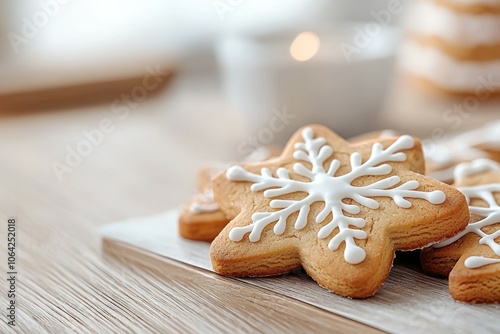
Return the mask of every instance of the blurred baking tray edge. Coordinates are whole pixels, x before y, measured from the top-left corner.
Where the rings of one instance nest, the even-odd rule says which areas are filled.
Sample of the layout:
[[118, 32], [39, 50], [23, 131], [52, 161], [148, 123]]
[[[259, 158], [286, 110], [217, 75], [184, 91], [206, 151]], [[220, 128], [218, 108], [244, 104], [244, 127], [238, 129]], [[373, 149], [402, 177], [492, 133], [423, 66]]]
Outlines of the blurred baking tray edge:
[[[167, 82], [166, 78], [171, 76], [176, 67], [176, 62], [165, 56], [152, 56], [133, 60], [129, 58], [95, 62], [92, 67], [88, 64], [70, 63], [56, 65], [52, 64], [15, 62], [7, 64], [0, 64], [1, 79], [0, 84], [0, 111], [14, 111], [28, 109], [42, 109], [64, 107], [70, 105], [78, 105], [84, 103], [98, 103], [104, 101], [110, 101], [137, 85], [144, 85], [144, 80], [152, 76], [158, 78], [161, 83], [160, 88]], [[156, 87], [152, 93], [159, 91]]]

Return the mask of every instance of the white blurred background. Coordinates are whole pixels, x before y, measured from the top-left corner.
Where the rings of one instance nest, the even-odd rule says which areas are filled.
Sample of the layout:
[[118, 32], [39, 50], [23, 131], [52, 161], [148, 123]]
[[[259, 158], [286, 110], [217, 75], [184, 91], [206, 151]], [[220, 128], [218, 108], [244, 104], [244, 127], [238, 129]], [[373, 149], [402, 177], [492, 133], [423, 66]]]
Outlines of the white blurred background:
[[[0, 67], [0, 108], [13, 110], [32, 107], [37, 98], [31, 98], [27, 107], [22, 94], [35, 92], [46, 103], [75, 99], [80, 102], [115, 90], [116, 82], [144, 76], [144, 67], [154, 64], [177, 75], [177, 79], [189, 76], [194, 88], [197, 82], [212, 82], [214, 90], [242, 123], [245, 132], [254, 133], [267, 124], [276, 110], [286, 110], [294, 124], [276, 135], [275, 140], [282, 141], [300, 125], [316, 122], [323, 123], [345, 136], [354, 135], [380, 126], [376, 121], [390, 84], [396, 46], [401, 34], [398, 27], [408, 3], [400, 1], [397, 13], [387, 16], [391, 1], [377, 0], [361, 4], [351, 1], [260, 1], [228, 0], [206, 1], [201, 0], [175, 1], [147, 0], [140, 1], [116, 0], [58, 0], [14, 1], [2, 0], [1, 7], [2, 36]], [[53, 92], [65, 87], [74, 88], [59, 95]], [[92, 85], [99, 88], [93, 92]]]

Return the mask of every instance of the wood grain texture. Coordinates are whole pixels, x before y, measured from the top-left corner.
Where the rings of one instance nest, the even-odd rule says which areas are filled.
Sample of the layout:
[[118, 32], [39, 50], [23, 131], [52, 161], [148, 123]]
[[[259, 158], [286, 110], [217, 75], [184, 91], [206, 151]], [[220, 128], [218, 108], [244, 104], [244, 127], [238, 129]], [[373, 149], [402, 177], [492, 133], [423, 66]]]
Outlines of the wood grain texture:
[[[237, 279], [249, 284], [289, 297], [322, 309], [372, 326], [388, 332], [421, 333], [441, 333], [445, 332], [464, 333], [479, 331], [486, 333], [495, 333], [500, 325], [499, 313], [500, 305], [469, 305], [455, 301], [449, 296], [447, 280], [427, 276], [405, 266], [395, 265], [383, 287], [374, 297], [362, 300], [353, 300], [335, 295], [317, 285], [305, 272], [300, 270], [289, 274], [276, 277]], [[177, 231], [177, 212], [173, 210], [162, 214], [146, 217], [141, 217], [101, 227], [100, 231], [105, 236], [105, 242], [116, 241], [106, 248], [111, 250], [116, 242], [125, 243], [131, 246], [129, 253], [135, 249], [144, 262], [148, 262], [148, 256], [165, 260], [172, 259], [211, 271], [212, 267], [209, 256], [209, 243], [186, 240], [179, 237]]]
[[380, 331], [319, 309], [258, 287], [228, 278], [223, 277], [208, 271], [201, 271], [194, 267], [162, 257], [139, 251], [135, 248], [109, 240], [105, 240], [103, 249], [106, 253], [152, 272], [164, 278], [167, 288], [163, 293], [174, 297], [169, 307], [185, 309], [183, 327], [173, 328], [165, 327], [166, 330], [207, 332], [214, 331], [233, 332], [237, 330], [245, 332], [304, 332], [302, 331], [333, 333], [379, 333]]

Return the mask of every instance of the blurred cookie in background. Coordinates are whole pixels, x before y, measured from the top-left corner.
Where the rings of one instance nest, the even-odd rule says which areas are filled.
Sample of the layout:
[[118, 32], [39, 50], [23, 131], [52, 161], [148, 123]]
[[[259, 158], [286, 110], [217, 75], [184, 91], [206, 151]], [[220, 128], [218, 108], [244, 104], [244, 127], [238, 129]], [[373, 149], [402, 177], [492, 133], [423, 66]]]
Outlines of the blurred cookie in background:
[[[441, 136], [438, 141], [430, 138], [422, 140], [424, 154], [426, 162], [426, 175], [444, 182], [449, 183], [453, 183], [453, 172], [458, 163], [467, 162], [481, 158], [486, 158], [500, 162], [500, 121], [487, 123], [481, 127], [472, 130]], [[370, 132], [348, 139], [353, 143], [380, 138], [384, 138], [400, 136], [403, 132], [389, 129]]]
[[481, 127], [468, 131], [444, 137], [441, 140], [435, 141], [428, 139], [423, 141], [424, 147], [424, 153], [426, 160], [426, 174], [436, 179], [449, 183], [453, 182], [453, 172], [456, 165], [462, 162], [466, 162], [481, 158], [488, 158], [496, 161], [500, 161], [500, 121], [488, 123]]
[[454, 94], [498, 94], [500, 87], [500, 2], [480, 1], [425, 0], [416, 2], [410, 10], [406, 23], [406, 36], [400, 51], [399, 62], [403, 70], [426, 87]]
[[[224, 212], [222, 211], [214, 200], [212, 185], [212, 178], [219, 173], [225, 171], [231, 164], [220, 163], [204, 167], [199, 171], [197, 178], [197, 192], [183, 208], [180, 214], [178, 222], [179, 234], [184, 238], [194, 240], [211, 242], [229, 222]], [[281, 150], [276, 147], [271, 146], [269, 147], [259, 147], [243, 159], [241, 163], [256, 162], [263, 161], [280, 154]]]
[[496, 120], [500, 118], [500, 2], [485, 0], [455, 1], [450, 0], [424, 0], [411, 3], [403, 20], [403, 37], [397, 56], [395, 76], [379, 121], [385, 127], [393, 128], [422, 138], [431, 137], [435, 142], [447, 133], [466, 131]]

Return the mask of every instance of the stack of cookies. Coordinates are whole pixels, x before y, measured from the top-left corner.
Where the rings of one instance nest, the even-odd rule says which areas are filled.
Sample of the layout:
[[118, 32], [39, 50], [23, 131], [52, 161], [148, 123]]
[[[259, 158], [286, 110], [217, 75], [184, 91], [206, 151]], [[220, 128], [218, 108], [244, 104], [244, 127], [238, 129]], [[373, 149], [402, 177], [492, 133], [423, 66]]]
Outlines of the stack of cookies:
[[335, 293], [350, 298], [367, 298], [379, 290], [389, 274], [397, 250], [423, 249], [421, 259], [424, 270], [433, 275], [450, 275], [450, 292], [455, 299], [470, 302], [500, 302], [500, 165], [493, 161], [484, 159], [458, 165], [455, 170], [456, 184], [452, 186], [425, 175], [425, 160], [419, 140], [407, 135], [347, 142], [323, 126], [311, 125], [297, 131], [279, 157], [230, 167], [216, 175], [210, 183], [217, 209], [227, 220], [211, 245], [210, 254], [214, 270], [220, 274], [233, 277], [258, 277], [283, 274], [302, 267], [318, 284]]
[[401, 49], [400, 62], [405, 71], [427, 86], [447, 92], [481, 96], [497, 90], [500, 79], [500, 1], [480, 0], [457, 1], [445, 0], [425, 0], [418, 2], [409, 10], [406, 39]]

